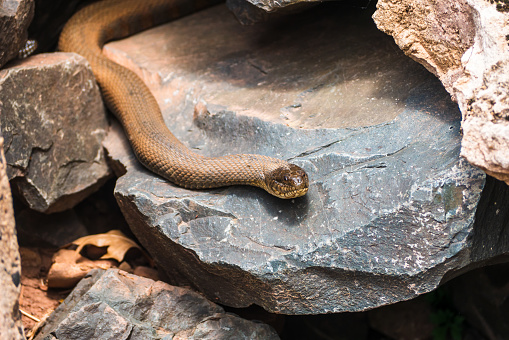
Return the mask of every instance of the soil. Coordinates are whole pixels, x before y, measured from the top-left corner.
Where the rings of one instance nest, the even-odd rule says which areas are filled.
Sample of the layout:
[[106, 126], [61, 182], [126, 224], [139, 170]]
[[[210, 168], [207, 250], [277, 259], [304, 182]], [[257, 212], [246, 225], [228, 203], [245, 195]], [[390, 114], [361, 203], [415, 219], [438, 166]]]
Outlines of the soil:
[[[22, 276], [21, 283], [22, 285], [20, 297], [20, 310], [40, 320], [44, 320], [60, 303], [70, 293], [70, 289], [61, 290], [57, 289], [48, 289], [46, 280], [52, 257], [57, 249], [37, 248], [30, 248], [20, 247], [20, 252], [22, 264]], [[37, 326], [38, 322], [27, 316], [22, 313], [22, 320], [25, 333], [29, 339], [32, 329]]]

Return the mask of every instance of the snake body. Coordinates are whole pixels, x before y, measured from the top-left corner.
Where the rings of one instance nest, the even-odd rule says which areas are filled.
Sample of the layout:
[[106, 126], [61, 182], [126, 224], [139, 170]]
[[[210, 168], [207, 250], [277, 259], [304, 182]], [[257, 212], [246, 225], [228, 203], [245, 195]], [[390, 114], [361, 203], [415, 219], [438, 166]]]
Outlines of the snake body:
[[179, 186], [192, 189], [212, 188], [233, 185], [248, 185], [257, 186], [280, 198], [292, 198], [304, 195], [308, 188], [308, 178], [304, 170], [295, 165], [282, 160], [260, 155], [244, 154], [215, 157], [205, 157], [191, 151], [174, 136], [166, 126], [157, 102], [144, 82], [133, 72], [113, 62], [102, 54], [102, 47], [106, 42], [124, 37], [190, 13], [211, 4], [211, 1], [201, 1], [178, 0], [106, 0], [94, 3], [77, 12], [64, 27], [59, 40], [59, 51], [78, 53], [87, 59], [101, 90], [105, 103], [122, 124], [129, 141], [139, 161], [149, 169]]

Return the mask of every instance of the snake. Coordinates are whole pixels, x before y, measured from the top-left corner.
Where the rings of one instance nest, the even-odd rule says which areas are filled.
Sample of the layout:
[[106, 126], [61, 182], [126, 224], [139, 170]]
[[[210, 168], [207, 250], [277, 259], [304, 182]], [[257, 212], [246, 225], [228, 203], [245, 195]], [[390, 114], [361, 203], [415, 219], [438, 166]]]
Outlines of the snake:
[[59, 38], [58, 47], [59, 51], [77, 53], [86, 59], [99, 86], [104, 101], [107, 107], [120, 122], [134, 153], [141, 164], [154, 173], [181, 187], [191, 189], [206, 189], [237, 185], [248, 185], [258, 187], [279, 198], [290, 199], [305, 195], [308, 190], [309, 182], [308, 176], [302, 168], [285, 160], [257, 154], [238, 154], [215, 157], [207, 157], [192, 151], [176, 138], [167, 127], [157, 101], [143, 80], [132, 71], [107, 58], [102, 52], [104, 44], [110, 41], [124, 38], [139, 32], [205, 8], [219, 1], [205, 0], [103, 0], [91, 4], [81, 9], [73, 15], [65, 25]]

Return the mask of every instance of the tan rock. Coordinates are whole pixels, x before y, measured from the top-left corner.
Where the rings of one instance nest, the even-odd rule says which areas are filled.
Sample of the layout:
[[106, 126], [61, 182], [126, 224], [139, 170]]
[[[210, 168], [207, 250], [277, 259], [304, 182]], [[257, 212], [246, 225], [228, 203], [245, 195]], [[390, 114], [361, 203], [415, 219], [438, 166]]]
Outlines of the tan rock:
[[9, 184], [6, 173], [6, 163], [3, 151], [3, 140], [0, 136], [0, 260], [0, 285], [2, 288], [2, 294], [0, 294], [0, 334], [2, 339], [25, 339], [22, 327], [18, 301], [21, 288], [21, 264], [17, 241], [12, 201]]
[[376, 11], [373, 17], [379, 29], [393, 36], [396, 42], [405, 53], [423, 65], [440, 79], [452, 98], [458, 102], [463, 118], [462, 126], [463, 134], [461, 155], [471, 163], [481, 168], [494, 177], [509, 183], [509, 41], [509, 7], [501, 1], [464, 0], [455, 2], [423, 0], [402, 1], [390, 0], [383, 0], [378, 2]]

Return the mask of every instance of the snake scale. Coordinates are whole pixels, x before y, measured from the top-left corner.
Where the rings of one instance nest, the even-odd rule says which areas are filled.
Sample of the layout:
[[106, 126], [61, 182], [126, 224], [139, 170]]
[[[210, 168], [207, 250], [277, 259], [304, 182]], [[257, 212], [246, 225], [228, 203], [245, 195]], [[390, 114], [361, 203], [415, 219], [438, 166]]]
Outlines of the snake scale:
[[174, 19], [210, 5], [212, 1], [167, 0], [104, 0], [92, 4], [78, 11], [66, 24], [59, 39], [59, 50], [66, 52], [75, 52], [86, 58], [90, 64], [107, 106], [119, 120], [139, 161], [150, 170], [179, 186], [192, 189], [201, 189], [235, 185], [250, 185], [260, 187], [279, 198], [292, 198], [304, 195], [308, 189], [308, 178], [304, 170], [297, 166], [282, 160], [260, 155], [244, 154], [215, 157], [205, 157], [191, 151], [174, 136], [166, 126], [157, 102], [144, 82], [134, 73], [103, 56], [102, 49], [105, 43], [112, 40], [123, 38], [154, 26]]

